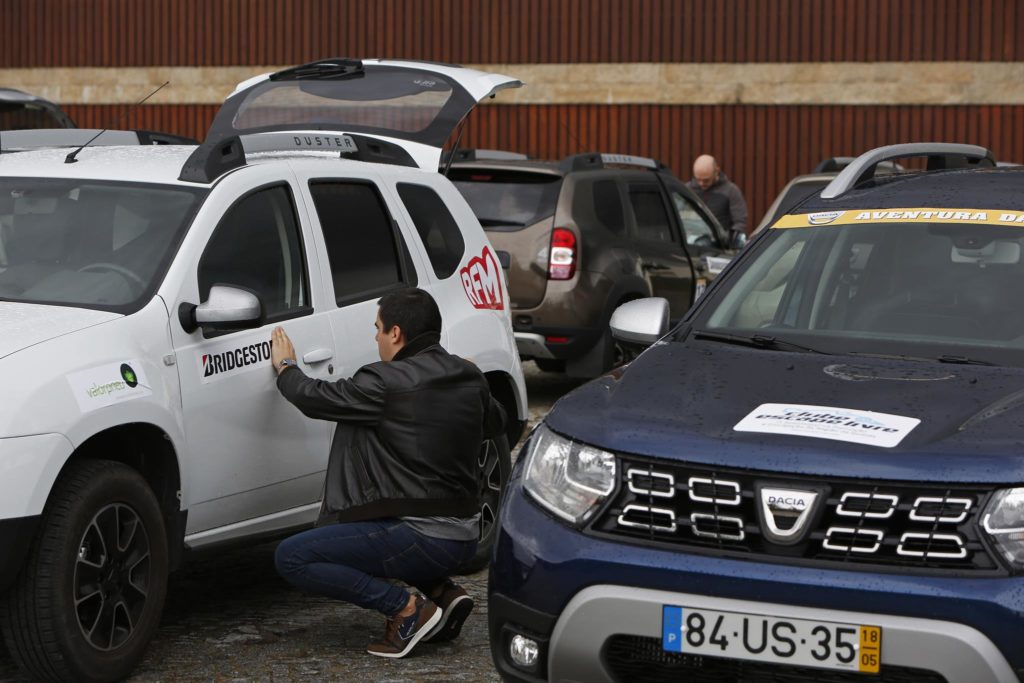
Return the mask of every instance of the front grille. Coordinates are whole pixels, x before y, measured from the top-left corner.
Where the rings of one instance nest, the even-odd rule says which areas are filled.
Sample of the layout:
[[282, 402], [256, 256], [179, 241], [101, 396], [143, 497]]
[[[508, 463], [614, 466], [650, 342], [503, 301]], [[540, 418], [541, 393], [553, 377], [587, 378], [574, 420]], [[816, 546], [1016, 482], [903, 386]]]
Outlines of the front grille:
[[915, 668], [883, 665], [879, 674], [848, 673], [798, 666], [689, 655], [663, 651], [660, 639], [626, 635], [614, 635], [605, 642], [602, 653], [604, 666], [615, 680], [625, 682], [643, 681], [653, 683], [724, 683], [820, 683], [944, 683], [946, 679], [937, 672]]
[[[785, 476], [628, 456], [619, 458], [620, 482], [611, 500], [587, 528], [588, 533], [629, 539], [642, 544], [664, 545], [745, 557], [820, 565], [866, 565], [913, 571], [946, 573], [983, 572], [1001, 574], [1005, 571], [988, 549], [980, 535], [977, 520], [993, 490], [983, 486], [942, 486], [923, 483], [825, 479]], [[797, 512], [772, 515], [773, 526], [767, 531], [758, 491], [763, 487], [819, 492], [819, 502], [813, 515], [802, 522], [809, 529], [799, 542], [787, 543], [785, 535], [801, 521]]]

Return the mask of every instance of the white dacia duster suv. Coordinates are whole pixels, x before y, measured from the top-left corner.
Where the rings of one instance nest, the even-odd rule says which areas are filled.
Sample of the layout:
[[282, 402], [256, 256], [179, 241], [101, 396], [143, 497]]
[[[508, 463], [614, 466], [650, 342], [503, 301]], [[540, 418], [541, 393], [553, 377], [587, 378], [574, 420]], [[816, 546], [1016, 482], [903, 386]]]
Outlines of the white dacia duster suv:
[[282, 324], [295, 342], [304, 372], [322, 379], [343, 378], [377, 358], [373, 324], [380, 295], [411, 284], [432, 292], [444, 316], [443, 346], [479, 365], [511, 417], [507, 438], [482, 444], [481, 565], [489, 557], [497, 499], [509, 471], [509, 443], [517, 440], [527, 417], [524, 382], [513, 337], [501, 265], [467, 203], [438, 169], [442, 145], [478, 101], [519, 81], [454, 66], [381, 60], [328, 60], [250, 79], [225, 101], [202, 146], [149, 146], [142, 134], [109, 130], [81, 148], [97, 131], [23, 131], [0, 134], [0, 548], [0, 622], [9, 653], [31, 674], [50, 681], [103, 681], [124, 678], [140, 659], [159, 622], [169, 574], [186, 550], [270, 537], [314, 524], [319, 512], [333, 424], [307, 419], [279, 396], [270, 362], [270, 329]]

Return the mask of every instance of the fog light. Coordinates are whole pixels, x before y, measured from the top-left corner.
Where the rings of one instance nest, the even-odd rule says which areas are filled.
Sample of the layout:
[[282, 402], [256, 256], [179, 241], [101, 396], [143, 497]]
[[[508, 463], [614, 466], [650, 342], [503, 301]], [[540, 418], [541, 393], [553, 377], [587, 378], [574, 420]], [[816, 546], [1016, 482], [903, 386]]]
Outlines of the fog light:
[[536, 664], [538, 659], [539, 649], [538, 644], [533, 640], [521, 635], [516, 635], [511, 639], [510, 646], [510, 657], [513, 663], [520, 668], [528, 669], [533, 668]]

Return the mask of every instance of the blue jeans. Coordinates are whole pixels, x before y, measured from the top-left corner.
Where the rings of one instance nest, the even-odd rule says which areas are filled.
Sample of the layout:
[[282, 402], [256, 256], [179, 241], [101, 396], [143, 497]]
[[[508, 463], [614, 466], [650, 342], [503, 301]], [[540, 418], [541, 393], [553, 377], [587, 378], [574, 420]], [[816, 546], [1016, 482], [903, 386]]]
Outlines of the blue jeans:
[[472, 557], [476, 550], [477, 541], [454, 541], [434, 538], [418, 534], [398, 518], [333, 524], [313, 529], [288, 538], [277, 547], [275, 555], [276, 568], [280, 575], [297, 588], [379, 611], [389, 618], [405, 608], [409, 597], [408, 590], [385, 579], [397, 579], [415, 586], [425, 593], [442, 582]]

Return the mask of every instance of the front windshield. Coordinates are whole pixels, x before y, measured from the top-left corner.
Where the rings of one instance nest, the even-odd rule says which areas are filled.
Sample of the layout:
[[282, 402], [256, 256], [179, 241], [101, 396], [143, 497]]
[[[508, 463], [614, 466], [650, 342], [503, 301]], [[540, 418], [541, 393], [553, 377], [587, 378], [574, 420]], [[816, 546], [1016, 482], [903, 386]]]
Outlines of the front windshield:
[[998, 224], [896, 223], [773, 229], [746, 267], [700, 313], [694, 329], [795, 342], [828, 353], [854, 353], [972, 360], [1024, 366], [1024, 316], [1020, 315], [1019, 293], [1024, 290], [1024, 264], [1022, 260], [1023, 228]]
[[149, 298], [206, 191], [175, 187], [92, 181], [25, 178], [0, 178], [0, 300], [80, 306], [128, 313]]

